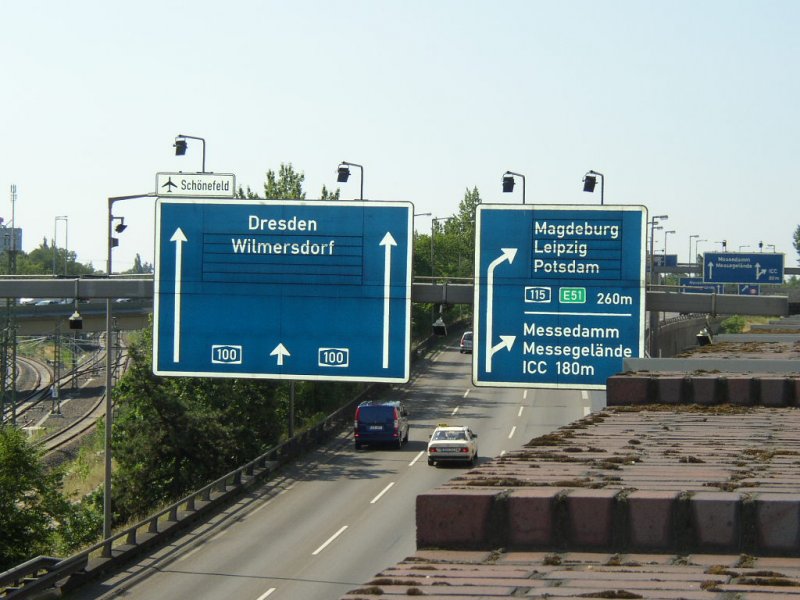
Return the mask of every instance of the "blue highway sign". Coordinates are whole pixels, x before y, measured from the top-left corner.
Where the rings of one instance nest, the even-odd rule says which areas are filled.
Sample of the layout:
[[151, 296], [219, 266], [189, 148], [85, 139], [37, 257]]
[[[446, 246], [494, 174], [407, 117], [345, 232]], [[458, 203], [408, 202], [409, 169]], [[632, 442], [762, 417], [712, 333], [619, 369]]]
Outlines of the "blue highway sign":
[[604, 389], [608, 377], [621, 371], [624, 358], [643, 355], [645, 291], [645, 240], [646, 208], [639, 206], [533, 205], [481, 205], [477, 207], [475, 269], [473, 379], [474, 385], [555, 388]]
[[759, 285], [764, 284], [782, 284], [784, 276], [784, 253], [738, 253], [730, 252], [716, 253], [706, 252], [703, 256], [703, 280], [707, 283], [746, 283]]
[[680, 292], [683, 293], [716, 293], [720, 294], [724, 293], [724, 284], [708, 284], [704, 283], [702, 278], [698, 277], [683, 277], [679, 278]]
[[157, 204], [153, 371], [158, 375], [231, 377], [272, 379], [405, 382], [409, 379], [412, 232], [413, 228], [413, 205], [405, 202], [242, 200], [209, 200], [160, 197]]
[[674, 254], [665, 255], [663, 254], [654, 254], [652, 258], [653, 258], [653, 265], [661, 267], [676, 267], [678, 262], [678, 256]]

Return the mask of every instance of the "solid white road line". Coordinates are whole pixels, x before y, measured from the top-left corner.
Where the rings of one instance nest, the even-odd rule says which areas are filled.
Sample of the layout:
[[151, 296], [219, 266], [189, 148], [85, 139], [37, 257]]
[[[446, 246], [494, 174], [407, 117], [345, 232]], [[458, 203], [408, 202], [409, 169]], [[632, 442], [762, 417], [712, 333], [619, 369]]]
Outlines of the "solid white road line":
[[318, 548], [311, 555], [317, 555], [336, 539], [340, 535], [349, 527], [347, 525], [343, 526], [334, 534]]
[[371, 504], [374, 504], [379, 501], [382, 496], [396, 483], [394, 482], [390, 482], [381, 492], [370, 501]]
[[259, 596], [257, 600], [263, 600], [270, 596], [276, 589], [277, 588], [269, 588], [265, 593], [260, 596]]
[[516, 426], [513, 426], [508, 436], [508, 439], [511, 439], [513, 436], [516, 430]]
[[425, 451], [420, 451], [413, 460], [409, 463], [409, 467], [413, 466], [425, 453]]

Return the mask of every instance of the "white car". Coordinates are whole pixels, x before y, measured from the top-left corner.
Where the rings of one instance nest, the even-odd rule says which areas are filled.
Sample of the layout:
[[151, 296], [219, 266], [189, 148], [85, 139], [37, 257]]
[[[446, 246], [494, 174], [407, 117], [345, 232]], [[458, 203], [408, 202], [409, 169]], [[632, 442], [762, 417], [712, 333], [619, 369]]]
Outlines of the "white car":
[[433, 432], [427, 447], [428, 464], [448, 462], [464, 462], [473, 465], [478, 455], [477, 435], [466, 426], [451, 426], [440, 424]]

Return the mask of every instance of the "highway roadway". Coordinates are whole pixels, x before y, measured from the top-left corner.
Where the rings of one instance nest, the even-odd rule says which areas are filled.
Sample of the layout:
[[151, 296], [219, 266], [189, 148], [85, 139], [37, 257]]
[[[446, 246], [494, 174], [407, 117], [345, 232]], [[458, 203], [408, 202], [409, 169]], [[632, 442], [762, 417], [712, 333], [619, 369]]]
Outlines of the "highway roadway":
[[450, 466], [440, 468], [428, 466], [424, 452], [429, 436], [437, 423], [467, 424], [478, 434], [480, 461], [521, 447], [525, 442], [604, 407], [605, 393], [573, 390], [527, 390], [516, 388], [475, 388], [471, 383], [471, 355], [460, 355], [456, 346], [446, 346], [419, 365], [410, 383], [393, 389], [389, 397], [403, 400], [409, 407], [411, 426], [409, 443], [401, 449], [386, 448], [355, 450], [350, 429], [331, 442], [290, 467], [210, 521], [199, 525], [167, 546], [104, 581], [93, 583], [67, 596], [72, 599], [129, 598], [143, 599], [172, 598], [259, 600], [332, 600], [368, 581], [382, 569], [415, 553], [415, 497], [461, 474], [468, 467]]

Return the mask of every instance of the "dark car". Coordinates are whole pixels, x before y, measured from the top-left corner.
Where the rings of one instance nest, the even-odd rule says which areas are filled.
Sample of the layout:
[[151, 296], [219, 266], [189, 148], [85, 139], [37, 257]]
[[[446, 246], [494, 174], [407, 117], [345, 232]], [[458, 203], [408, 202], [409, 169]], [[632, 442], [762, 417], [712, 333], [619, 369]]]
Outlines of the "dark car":
[[356, 449], [360, 449], [365, 444], [391, 444], [399, 448], [408, 441], [409, 430], [408, 413], [403, 403], [399, 401], [389, 401], [379, 402], [367, 401], [359, 404], [356, 409], [354, 423], [354, 444]]

